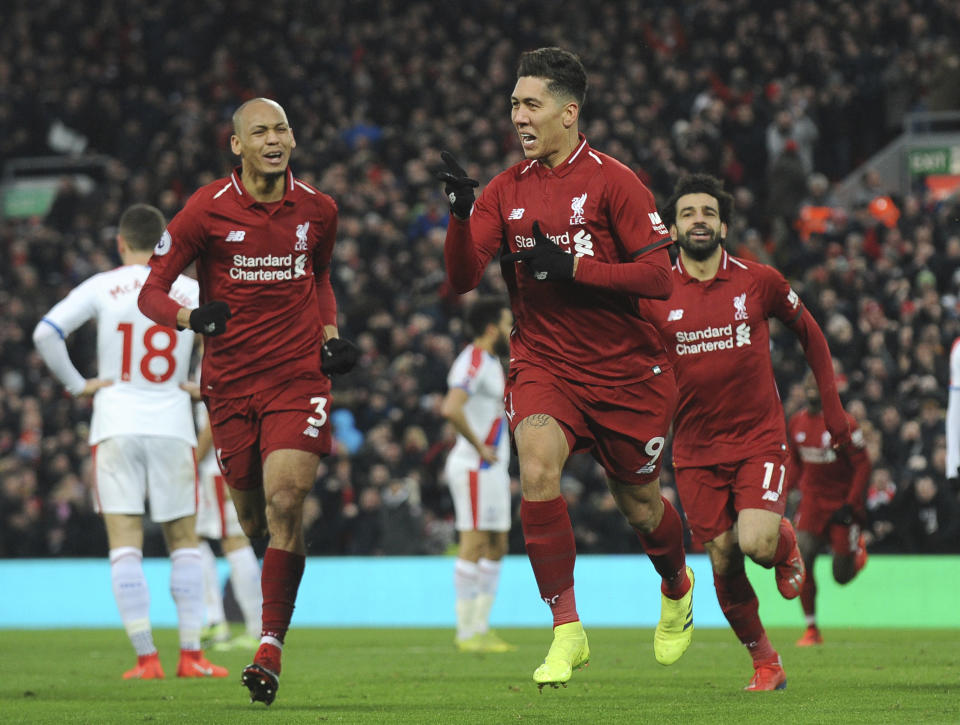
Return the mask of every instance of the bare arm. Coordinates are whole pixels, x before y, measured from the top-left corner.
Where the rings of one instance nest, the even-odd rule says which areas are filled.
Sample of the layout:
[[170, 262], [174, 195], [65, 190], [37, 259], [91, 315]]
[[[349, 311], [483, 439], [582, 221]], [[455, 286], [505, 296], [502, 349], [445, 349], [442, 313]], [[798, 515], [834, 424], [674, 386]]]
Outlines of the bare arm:
[[213, 443], [212, 438], [211, 426], [209, 424], [197, 432], [197, 460], [203, 460], [212, 448]]
[[497, 462], [496, 450], [482, 442], [471, 429], [465, 415], [464, 407], [470, 395], [462, 388], [450, 388], [441, 405], [441, 413], [453, 426], [477, 451], [481, 458], [488, 463]]

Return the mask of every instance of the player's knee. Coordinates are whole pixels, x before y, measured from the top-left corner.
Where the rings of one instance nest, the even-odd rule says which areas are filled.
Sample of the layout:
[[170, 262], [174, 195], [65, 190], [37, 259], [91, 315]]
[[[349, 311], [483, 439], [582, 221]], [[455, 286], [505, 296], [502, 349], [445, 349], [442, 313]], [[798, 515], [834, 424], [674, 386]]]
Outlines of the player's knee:
[[767, 535], [762, 532], [745, 532], [741, 531], [739, 544], [741, 549], [745, 555], [757, 563], [768, 567], [773, 561], [776, 551], [778, 538], [777, 535]]
[[847, 584], [853, 579], [856, 572], [853, 557], [849, 557], [849, 561], [845, 559], [835, 559], [833, 566], [833, 576], [836, 582], [841, 585]]
[[251, 539], [265, 537], [268, 533], [267, 521], [262, 512], [248, 512], [240, 513], [238, 510], [238, 519], [242, 529], [247, 537]]
[[245, 535], [250, 539], [258, 539], [268, 536], [269, 531], [265, 520], [255, 520], [250, 519], [240, 522]]
[[458, 557], [465, 560], [475, 562], [479, 560], [485, 553], [480, 545], [474, 542], [464, 539], [462, 539], [459, 546]]
[[706, 548], [710, 560], [712, 571], [719, 576], [729, 576], [739, 571], [742, 567], [742, 555], [736, 555], [733, 551], [720, 547], [715, 546]]
[[648, 534], [654, 531], [659, 524], [662, 517], [662, 506], [658, 507], [653, 504], [641, 503], [635, 501], [631, 501], [625, 506], [621, 505], [621, 509], [626, 516], [632, 528], [642, 534]]
[[300, 490], [294, 487], [282, 487], [272, 492], [267, 499], [266, 504], [268, 520], [288, 520], [302, 515], [303, 500], [305, 496]]
[[560, 481], [561, 467], [535, 457], [520, 462], [520, 469], [521, 485], [524, 497], [533, 500], [543, 500], [560, 496]]

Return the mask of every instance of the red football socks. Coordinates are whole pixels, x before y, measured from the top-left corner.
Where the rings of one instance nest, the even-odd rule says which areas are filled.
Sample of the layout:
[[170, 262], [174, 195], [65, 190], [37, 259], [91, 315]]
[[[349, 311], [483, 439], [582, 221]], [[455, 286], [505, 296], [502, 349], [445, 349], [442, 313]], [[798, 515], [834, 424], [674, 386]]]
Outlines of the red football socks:
[[808, 616], [813, 616], [815, 612], [815, 601], [817, 590], [816, 583], [811, 569], [807, 569], [805, 578], [800, 591], [800, 600], [804, 614]]
[[264, 555], [262, 567], [261, 584], [263, 599], [262, 622], [262, 635], [274, 637], [282, 643], [290, 623], [300, 582], [304, 571], [305, 556], [274, 548], [267, 548]]
[[579, 621], [579, 616], [576, 607], [575, 592], [572, 586], [554, 597], [549, 603], [553, 617], [553, 627], [572, 622]]
[[654, 531], [645, 534], [635, 530], [649, 559], [662, 579], [661, 590], [668, 598], [678, 599], [684, 596], [692, 585], [686, 572], [682, 522], [677, 511], [667, 499], [661, 497], [664, 507], [662, 519]]
[[779, 537], [774, 559], [771, 566], [775, 566], [786, 562], [796, 544], [796, 536], [793, 528], [785, 518], [781, 518], [779, 526]]
[[254, 662], [264, 667], [278, 676], [281, 672], [281, 649], [269, 643], [261, 643], [254, 657]]
[[530, 501], [522, 498], [520, 515], [527, 553], [537, 582], [541, 597], [550, 605], [554, 615], [554, 626], [578, 620], [573, 590], [574, 580], [573, 575], [576, 552], [574, 536], [565, 500], [560, 496], [547, 501]]
[[742, 570], [734, 574], [725, 576], [714, 574], [714, 579], [717, 596], [721, 609], [739, 640], [747, 647], [755, 664], [768, 662], [777, 655], [768, 639], [758, 615], [759, 604], [755, 592], [744, 571]]

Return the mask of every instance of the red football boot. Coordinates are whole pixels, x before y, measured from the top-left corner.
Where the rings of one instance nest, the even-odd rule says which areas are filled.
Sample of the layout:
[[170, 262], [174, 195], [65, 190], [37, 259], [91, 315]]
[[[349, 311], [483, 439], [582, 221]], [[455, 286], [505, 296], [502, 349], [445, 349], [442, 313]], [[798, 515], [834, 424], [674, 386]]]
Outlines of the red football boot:
[[181, 650], [180, 660], [178, 665], [177, 676], [183, 678], [200, 678], [207, 677], [222, 678], [228, 676], [228, 670], [224, 667], [213, 664], [204, 658], [201, 650]]
[[154, 652], [151, 654], [138, 656], [137, 666], [123, 674], [123, 679], [163, 679], [165, 676], [159, 659], [158, 652]]
[[796, 646], [801, 647], [808, 647], [822, 644], [823, 640], [822, 636], [818, 628], [814, 625], [810, 625], [806, 629], [802, 637], [796, 641]]
[[750, 683], [743, 689], [747, 691], [765, 691], [782, 690], [786, 688], [787, 682], [781, 659], [778, 655], [775, 659], [759, 665], [755, 667], [755, 671]]

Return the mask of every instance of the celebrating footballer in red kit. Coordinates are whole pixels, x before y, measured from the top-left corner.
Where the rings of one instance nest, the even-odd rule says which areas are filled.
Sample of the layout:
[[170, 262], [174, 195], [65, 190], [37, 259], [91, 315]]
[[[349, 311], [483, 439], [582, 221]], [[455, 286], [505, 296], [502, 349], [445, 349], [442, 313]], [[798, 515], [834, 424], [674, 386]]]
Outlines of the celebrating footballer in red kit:
[[818, 383], [827, 427], [837, 448], [846, 449], [852, 435], [838, 395], [828, 345], [819, 327], [781, 274], [769, 266], [738, 259], [723, 249], [732, 202], [719, 180], [703, 173], [681, 178], [663, 212], [680, 252], [673, 270], [673, 293], [666, 299], [639, 299], [639, 311], [656, 325], [675, 367], [680, 394], [674, 426], [673, 457], [679, 494], [694, 538], [705, 546], [711, 560], [718, 599], [725, 616], [752, 656], [755, 673], [745, 690], [778, 690], [787, 686], [781, 660], [767, 638], [758, 615], [758, 599], [744, 571], [744, 554], [765, 568], [775, 568], [778, 587], [783, 597], [794, 598], [800, 593], [805, 573], [793, 528], [785, 517], [787, 452], [785, 424], [770, 357], [768, 319], [776, 317], [797, 335]]
[[509, 291], [515, 321], [504, 404], [518, 454], [522, 490], [521, 519], [526, 547], [541, 596], [552, 609], [555, 640], [533, 679], [541, 686], [564, 684], [589, 659], [589, 646], [576, 609], [573, 574], [576, 551], [570, 520], [558, 481], [569, 454], [589, 450], [605, 470], [615, 499], [662, 578], [661, 618], [653, 641], [656, 659], [670, 665], [684, 653], [692, 637], [692, 572], [685, 564], [680, 515], [660, 494], [659, 475], [663, 447], [678, 396], [672, 369], [654, 327], [635, 311], [635, 295], [664, 298], [670, 294], [669, 235], [656, 210], [652, 194], [629, 168], [589, 146], [578, 125], [587, 85], [585, 69], [575, 55], [559, 48], [544, 48], [522, 54], [512, 101], [512, 119], [526, 159], [496, 176], [475, 200], [474, 182], [447, 151], [442, 154], [447, 170], [440, 172], [451, 207], [445, 247], [446, 272], [453, 288], [463, 293], [477, 286], [489, 261], [501, 251], [500, 267]]
[[[161, 324], [190, 328], [206, 336], [200, 388], [208, 408], [215, 450], [245, 533], [250, 537], [270, 535], [262, 566], [263, 615], [261, 644], [252, 663], [244, 669], [242, 679], [253, 699], [270, 704], [276, 696], [282, 649], [306, 561], [301, 517], [303, 500], [314, 484], [319, 458], [330, 453], [330, 374], [349, 371], [357, 359], [356, 347], [339, 338], [329, 268], [337, 226], [337, 207], [332, 199], [295, 177], [287, 164], [296, 142], [282, 106], [263, 97], [245, 102], [234, 114], [231, 147], [242, 163], [231, 175], [199, 189], [169, 224], [150, 261], [151, 272], [139, 297], [141, 311]], [[167, 295], [175, 276], [195, 259], [200, 287], [200, 307], [190, 310]]]
[[842, 456], [834, 447], [832, 437], [826, 426], [818, 390], [811, 374], [803, 380], [807, 407], [792, 416], [787, 425], [791, 457], [789, 470], [790, 488], [798, 487], [802, 497], [794, 519], [799, 547], [807, 573], [799, 596], [807, 625], [803, 635], [797, 642], [797, 646], [813, 646], [823, 643], [822, 635], [816, 623], [815, 602], [817, 590], [812, 565], [820, 551], [828, 541], [833, 553], [832, 577], [840, 584], [849, 583], [865, 565], [868, 557], [861, 526], [866, 522], [865, 497], [871, 471], [871, 464], [864, 445], [863, 433], [854, 417], [846, 413], [851, 432], [851, 443]]

